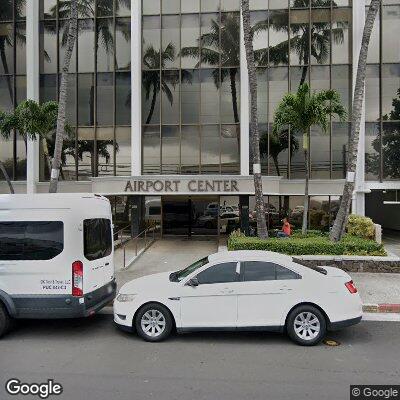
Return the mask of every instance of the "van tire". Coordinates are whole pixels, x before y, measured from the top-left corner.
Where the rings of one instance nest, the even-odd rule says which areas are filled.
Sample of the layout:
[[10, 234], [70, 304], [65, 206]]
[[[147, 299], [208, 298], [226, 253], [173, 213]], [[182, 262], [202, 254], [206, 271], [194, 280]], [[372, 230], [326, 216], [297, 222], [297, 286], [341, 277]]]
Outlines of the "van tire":
[[[165, 340], [170, 334], [172, 330], [173, 326], [173, 318], [170, 311], [166, 307], [161, 304], [157, 303], [150, 303], [143, 306], [138, 312], [135, 319], [135, 327], [138, 335], [146, 341], [151, 342], [159, 342]], [[155, 318], [154, 323], [157, 324], [157, 321], [161, 321], [162, 326], [155, 328], [147, 333], [143, 328], [143, 321], [148, 322], [150, 318]], [[162, 329], [161, 333], [157, 332]], [[154, 333], [152, 336], [152, 332]]]
[[8, 313], [3, 304], [0, 303], [0, 338], [2, 337], [8, 332], [11, 327], [11, 319]]

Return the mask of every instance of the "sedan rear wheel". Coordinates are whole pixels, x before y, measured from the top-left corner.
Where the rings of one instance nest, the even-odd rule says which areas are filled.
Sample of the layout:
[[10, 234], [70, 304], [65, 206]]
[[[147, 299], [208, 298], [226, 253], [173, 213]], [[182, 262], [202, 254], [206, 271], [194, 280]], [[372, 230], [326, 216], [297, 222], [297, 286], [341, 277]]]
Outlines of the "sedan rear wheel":
[[142, 307], [137, 314], [135, 323], [137, 332], [144, 340], [154, 342], [163, 340], [169, 336], [171, 332], [173, 323], [172, 321], [172, 317], [168, 309], [160, 304], [156, 303], [152, 303]]
[[11, 319], [7, 311], [4, 306], [0, 303], [0, 338], [6, 334], [9, 330], [11, 326]]
[[323, 338], [326, 332], [326, 322], [322, 313], [315, 307], [306, 305], [298, 307], [291, 312], [287, 321], [287, 332], [292, 340], [301, 345], [310, 346], [318, 344]]

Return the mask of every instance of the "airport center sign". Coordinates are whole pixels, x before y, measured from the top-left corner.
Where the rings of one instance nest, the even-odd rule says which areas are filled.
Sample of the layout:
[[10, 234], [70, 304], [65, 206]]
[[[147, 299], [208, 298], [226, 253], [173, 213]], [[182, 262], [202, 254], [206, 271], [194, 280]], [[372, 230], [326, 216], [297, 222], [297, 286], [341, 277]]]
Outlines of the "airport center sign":
[[[176, 175], [153, 175], [149, 176], [107, 176], [91, 178], [91, 192], [104, 195], [203, 195], [207, 194], [220, 195], [250, 195], [254, 194], [254, 183], [253, 176], [249, 175], [245, 176], [237, 175], [204, 175], [200, 176]], [[289, 180], [274, 176], [263, 176], [263, 188], [264, 194], [275, 195], [304, 195], [304, 180]], [[312, 180], [310, 183], [310, 195], [332, 195], [332, 193], [339, 195], [342, 193], [344, 180]]]

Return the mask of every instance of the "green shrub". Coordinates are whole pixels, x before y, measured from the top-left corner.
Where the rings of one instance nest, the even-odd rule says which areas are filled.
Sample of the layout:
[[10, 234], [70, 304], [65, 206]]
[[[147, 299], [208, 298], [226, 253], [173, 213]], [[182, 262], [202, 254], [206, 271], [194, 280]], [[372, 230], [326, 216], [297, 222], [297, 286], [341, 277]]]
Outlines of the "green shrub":
[[369, 239], [375, 240], [375, 226], [373, 222], [370, 218], [365, 217], [356, 215], [350, 215], [348, 221], [347, 227], [347, 231], [350, 235], [355, 236], [360, 238]]
[[352, 236], [347, 235], [338, 243], [331, 242], [327, 236], [299, 237], [294, 237], [286, 239], [271, 238], [264, 240], [257, 238], [240, 236], [242, 237], [232, 236], [228, 238], [228, 250], [266, 250], [291, 255], [356, 255], [385, 256], [386, 252], [383, 246], [373, 241]]

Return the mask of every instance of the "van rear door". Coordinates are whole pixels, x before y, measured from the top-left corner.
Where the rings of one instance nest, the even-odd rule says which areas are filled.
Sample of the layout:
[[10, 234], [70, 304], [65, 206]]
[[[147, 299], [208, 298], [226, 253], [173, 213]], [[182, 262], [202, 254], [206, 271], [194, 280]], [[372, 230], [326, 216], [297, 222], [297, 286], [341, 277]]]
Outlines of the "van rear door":
[[85, 219], [83, 223], [83, 234], [84, 238], [83, 242], [85, 259], [83, 267], [83, 282], [84, 294], [89, 293], [104, 286], [114, 279], [113, 245], [112, 224], [111, 220], [106, 218], [94, 218], [92, 219]]

